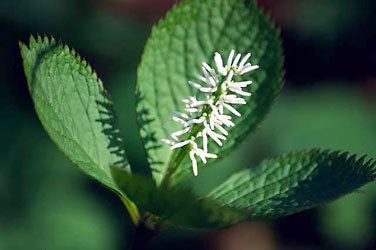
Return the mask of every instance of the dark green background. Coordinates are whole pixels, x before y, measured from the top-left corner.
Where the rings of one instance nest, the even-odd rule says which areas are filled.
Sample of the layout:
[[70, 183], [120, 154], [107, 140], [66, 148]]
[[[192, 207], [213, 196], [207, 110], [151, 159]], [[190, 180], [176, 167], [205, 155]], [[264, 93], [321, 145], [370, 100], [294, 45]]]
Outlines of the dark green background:
[[[152, 24], [166, 11], [173, 1], [161, 0], [0, 0], [0, 7], [0, 196], [0, 250], [36, 249], [104, 249], [113, 250], [126, 248], [130, 230], [130, 221], [123, 206], [114, 195], [73, 168], [52, 143], [38, 121], [27, 90], [18, 48], [18, 40], [27, 41], [29, 34], [49, 34], [61, 39], [74, 48], [90, 62], [104, 82], [113, 98], [120, 117], [122, 129], [128, 143], [128, 153], [131, 163], [143, 164], [135, 123], [134, 100], [135, 73]], [[376, 3], [372, 0], [293, 0], [267, 1], [258, 1], [269, 12], [281, 28], [286, 61], [286, 85], [268, 117], [253, 137], [227, 159], [206, 174], [192, 180], [192, 184], [200, 192], [204, 192], [237, 169], [254, 165], [261, 159], [290, 150], [322, 146], [326, 148], [346, 150], [376, 157], [376, 34], [375, 23]], [[266, 224], [267, 233], [259, 229], [266, 226], [257, 224], [252, 230], [261, 232], [276, 247], [320, 249], [376, 249], [376, 186], [372, 183], [355, 194], [328, 205]], [[247, 228], [243, 229], [243, 234], [248, 236]]]

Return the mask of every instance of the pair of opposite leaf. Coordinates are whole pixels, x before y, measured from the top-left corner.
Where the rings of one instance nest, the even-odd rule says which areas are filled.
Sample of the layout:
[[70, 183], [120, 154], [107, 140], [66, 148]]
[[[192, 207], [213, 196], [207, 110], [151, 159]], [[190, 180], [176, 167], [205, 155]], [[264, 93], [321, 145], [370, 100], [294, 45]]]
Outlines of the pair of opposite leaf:
[[[248, 219], [268, 219], [287, 215], [330, 201], [355, 190], [376, 179], [375, 162], [343, 153], [316, 149], [298, 151], [263, 161], [258, 168], [245, 169], [230, 177], [207, 194], [199, 196], [182, 187], [181, 182], [192, 175], [192, 162], [195, 174], [199, 171], [205, 171], [205, 167], [195, 165], [197, 156], [205, 162], [211, 158], [222, 158], [240, 144], [262, 121], [282, 86], [282, 70], [283, 58], [279, 35], [267, 17], [259, 10], [253, 1], [241, 0], [186, 0], [177, 5], [154, 28], [147, 44], [138, 70], [137, 89], [137, 110], [139, 127], [149, 165], [150, 178], [135, 174], [138, 166], [128, 166], [122, 138], [117, 127], [116, 114], [101, 82], [89, 65], [72, 50], [51, 38], [31, 37], [28, 45], [20, 44], [28, 86], [39, 118], [52, 139], [66, 156], [81, 170], [118, 194], [128, 209], [136, 224], [142, 213], [149, 212], [161, 218], [177, 224], [201, 227], [225, 225]], [[217, 52], [226, 58], [232, 49], [244, 54], [251, 52], [252, 56], [241, 62], [240, 56], [230, 55], [231, 60], [225, 61], [221, 64]], [[240, 66], [244, 67], [249, 58], [251, 62], [247, 67], [257, 66], [248, 74], [241, 74]], [[172, 119], [173, 113], [184, 110], [181, 100], [189, 98], [186, 102], [186, 113]], [[235, 100], [244, 105], [225, 106], [225, 93], [230, 96], [229, 103]], [[200, 83], [188, 82], [197, 79], [202, 63], [206, 61]], [[236, 82], [232, 78], [232, 74], [237, 74]], [[170, 137], [173, 131], [182, 131]], [[178, 119], [183, 129], [175, 123]]]

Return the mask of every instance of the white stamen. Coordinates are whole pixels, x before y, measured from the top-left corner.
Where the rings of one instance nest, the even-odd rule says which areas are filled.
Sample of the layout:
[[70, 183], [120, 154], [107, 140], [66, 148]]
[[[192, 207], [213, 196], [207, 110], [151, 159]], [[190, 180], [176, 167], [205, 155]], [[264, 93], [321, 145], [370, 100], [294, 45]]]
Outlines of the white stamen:
[[201, 117], [197, 119], [193, 119], [188, 122], [191, 123], [199, 124], [203, 123], [206, 119], [205, 117]]
[[232, 127], [236, 125], [231, 121], [231, 117], [226, 115], [220, 115], [216, 117], [219, 119], [217, 120], [219, 120], [225, 125], [228, 127]]
[[200, 158], [205, 165], [207, 163], [206, 156], [205, 152], [201, 149], [199, 148], [195, 148], [195, 150], [194, 148], [195, 152]]
[[257, 65], [252, 65], [249, 63], [247, 64], [243, 67], [240, 69], [239, 69], [237, 73], [240, 75], [242, 75], [257, 69], [260, 67]]
[[202, 63], [202, 64], [205, 69], [213, 76], [215, 75], [215, 73], [214, 69], [213, 69], [205, 62]]
[[241, 56], [240, 52], [239, 54], [236, 55], [238, 56], [236, 56], [234, 61], [232, 65], [232, 67], [237, 67], [238, 62], [240, 61]]
[[191, 140], [187, 140], [182, 142], [176, 143], [170, 148], [173, 149], [180, 148], [185, 146], [191, 143]]
[[231, 82], [234, 76], [234, 72], [232, 71], [230, 71], [227, 77], [227, 81], [226, 79], [227, 82]]
[[171, 134], [171, 136], [174, 140], [178, 140], [178, 137], [184, 134], [189, 132], [190, 130], [190, 128], [188, 127], [182, 130], [178, 131], [177, 131]]
[[192, 107], [193, 108], [202, 106], [208, 103], [205, 101], [197, 101], [192, 103], [191, 102], [190, 107]]
[[215, 126], [220, 132], [226, 136], [228, 136], [228, 133], [220, 124], [216, 123]]
[[195, 158], [195, 153], [192, 149], [189, 153], [190, 158], [192, 163], [192, 167], [194, 175], [196, 176], [198, 175], [198, 171], [197, 162]]
[[199, 111], [197, 108], [187, 108], [184, 110], [190, 113], [195, 113]]
[[189, 84], [193, 87], [197, 89], [199, 89], [203, 87], [201, 85], [196, 83], [192, 81], [188, 81]]
[[208, 130], [207, 132], [210, 137], [220, 146], [222, 146], [222, 143], [216, 133], [211, 130]]
[[[205, 79], [209, 79], [211, 77], [215, 77], [215, 75], [211, 74], [214, 72], [208, 71], [203, 65], [202, 69], [202, 73], [203, 71], [204, 77]], [[203, 81], [205, 82], [208, 80]]]
[[239, 98], [235, 95], [231, 94], [232, 95], [227, 95], [223, 97], [224, 101], [225, 102], [231, 104], [246, 104], [246, 103], [245, 99], [241, 98]]
[[251, 84], [252, 84], [252, 81], [245, 81], [241, 82], [230, 82], [226, 85], [228, 85], [228, 87], [243, 88], [246, 87]]
[[179, 112], [176, 113], [176, 114], [181, 116], [181, 117], [185, 119], [189, 119], [189, 116], [187, 114]]
[[229, 90], [240, 95], [245, 96], [251, 96], [251, 93], [247, 92], [241, 90], [241, 88], [229, 88]]
[[218, 81], [216, 78], [212, 77], [209, 78], [207, 83], [212, 86], [215, 87], [217, 85]]
[[174, 117], [176, 116], [172, 117], [172, 119], [176, 122], [182, 124], [185, 128], [185, 126], [189, 126], [189, 123], [182, 119], [178, 117]]
[[170, 134], [172, 139], [162, 139], [163, 142], [170, 146], [171, 150], [175, 150], [190, 145], [189, 155], [192, 165], [192, 169], [195, 176], [198, 176], [198, 163], [196, 157], [200, 159], [203, 164], [207, 164], [207, 159], [216, 159], [218, 155], [208, 152], [210, 146], [209, 138], [221, 147], [229, 134], [228, 129], [235, 126], [232, 116], [240, 117], [241, 113], [232, 105], [243, 105], [247, 103], [248, 97], [252, 94], [243, 90], [253, 81], [235, 81], [236, 77], [250, 72], [260, 67], [247, 62], [251, 56], [250, 52], [244, 55], [243, 59], [241, 54], [231, 50], [227, 59], [227, 64], [225, 65], [222, 57], [217, 51], [214, 56], [215, 69], [205, 62], [202, 63], [201, 72], [198, 76], [200, 82], [188, 81], [189, 85], [201, 92], [200, 96], [205, 97], [197, 99], [196, 96], [191, 96], [182, 100], [184, 104], [184, 113], [177, 113], [171, 118], [181, 125], [182, 129]]
[[208, 79], [201, 75], [198, 75], [198, 79], [203, 82], [206, 82], [207, 80]]
[[230, 105], [225, 103], [222, 105], [227, 108], [230, 112], [239, 117], [242, 115], [234, 108]]
[[206, 155], [206, 158], [214, 159], [217, 159], [218, 158], [217, 155], [210, 153], [206, 153], [205, 157]]
[[203, 145], [203, 149], [207, 154], [208, 150], [208, 140], [207, 135], [206, 128], [202, 131]]
[[233, 50], [232, 49], [228, 58], [227, 65], [227, 70], [230, 70], [233, 60], [234, 54], [235, 56], [235, 51]]
[[239, 68], [242, 68], [248, 60], [250, 58], [251, 54], [252, 53], [247, 53], [243, 58], [240, 63], [239, 66]]
[[225, 76], [227, 75], [227, 71], [223, 65], [223, 63], [222, 56], [217, 52], [216, 51], [214, 59], [215, 61], [218, 72], [222, 75]]
[[208, 93], [212, 93], [216, 92], [217, 88], [210, 88], [206, 87], [202, 87], [199, 89], [201, 92]]

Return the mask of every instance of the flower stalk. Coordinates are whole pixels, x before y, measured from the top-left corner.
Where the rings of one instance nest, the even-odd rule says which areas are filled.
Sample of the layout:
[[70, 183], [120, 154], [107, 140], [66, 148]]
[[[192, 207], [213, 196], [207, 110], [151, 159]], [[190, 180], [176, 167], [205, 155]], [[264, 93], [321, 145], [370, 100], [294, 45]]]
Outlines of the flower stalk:
[[170, 134], [170, 138], [161, 140], [170, 146], [170, 149], [175, 151], [168, 167], [165, 179], [168, 179], [174, 173], [184, 157], [188, 154], [192, 164], [193, 175], [198, 176], [198, 158], [205, 165], [209, 159], [217, 159], [217, 155], [209, 152], [209, 144], [210, 140], [214, 141], [218, 146], [222, 146], [229, 135], [228, 129], [236, 125], [232, 120], [232, 116], [236, 116], [240, 117], [241, 113], [235, 107], [239, 105], [244, 105], [247, 103], [244, 97], [248, 97], [252, 94], [243, 89], [250, 85], [253, 81], [244, 81], [238, 82], [233, 79], [237, 76], [241, 76], [259, 68], [259, 65], [253, 65], [247, 61], [251, 58], [250, 52], [243, 57], [239, 52], [235, 57], [235, 51], [231, 50], [226, 64], [224, 66], [222, 56], [216, 52], [214, 58], [216, 69], [213, 68], [205, 62], [202, 63], [202, 74], [198, 77], [200, 83], [188, 81], [188, 84], [202, 93], [203, 97], [200, 99], [195, 96], [191, 96], [182, 100], [185, 106], [184, 112], [180, 112], [171, 118], [181, 125], [181, 129]]

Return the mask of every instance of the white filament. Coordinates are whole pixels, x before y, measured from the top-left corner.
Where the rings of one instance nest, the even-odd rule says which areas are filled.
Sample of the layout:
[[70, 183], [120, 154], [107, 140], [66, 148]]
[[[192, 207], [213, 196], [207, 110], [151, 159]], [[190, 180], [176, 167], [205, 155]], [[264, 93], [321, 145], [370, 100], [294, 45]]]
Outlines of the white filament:
[[[243, 105], [247, 103], [243, 97], [248, 97], [252, 94], [242, 89], [252, 84], [252, 81], [243, 81], [235, 82], [233, 77], [243, 75], [259, 68], [259, 65], [253, 65], [248, 62], [252, 54], [248, 53], [243, 57], [239, 52], [237, 55], [233, 49], [228, 56], [227, 65], [224, 65], [222, 56], [217, 51], [214, 56], [216, 70], [204, 61], [202, 64], [202, 74], [197, 78], [203, 83], [198, 83], [191, 81], [188, 82], [189, 85], [203, 93], [205, 98], [198, 100], [195, 96], [191, 96], [182, 100], [185, 105], [184, 113], [179, 113], [171, 119], [183, 126], [181, 130], [171, 133], [171, 139], [163, 139], [162, 141], [170, 146], [171, 150], [189, 146], [189, 156], [192, 163], [192, 169], [195, 176], [198, 176], [198, 167], [197, 156], [205, 165], [208, 159], [215, 159], [218, 155], [208, 152], [209, 138], [221, 147], [229, 135], [229, 132], [225, 128], [234, 127], [235, 125], [230, 114], [240, 117], [241, 113], [232, 105]], [[200, 131], [193, 134], [193, 126], [200, 126]], [[202, 148], [198, 147], [197, 140], [201, 139]], [[224, 114], [226, 109], [229, 114]]]

